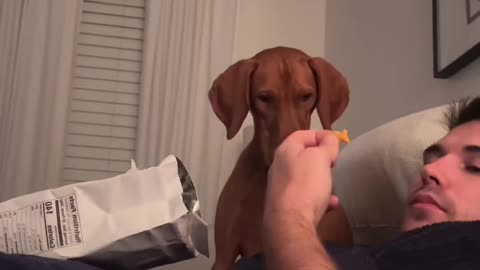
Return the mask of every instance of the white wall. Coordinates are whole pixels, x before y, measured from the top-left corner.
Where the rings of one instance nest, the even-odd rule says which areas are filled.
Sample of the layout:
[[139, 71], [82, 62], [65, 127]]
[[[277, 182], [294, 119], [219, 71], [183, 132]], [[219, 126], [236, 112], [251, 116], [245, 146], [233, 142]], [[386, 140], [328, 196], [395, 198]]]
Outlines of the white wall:
[[370, 0], [357, 1], [335, 0], [327, 3], [326, 56], [347, 77], [352, 91], [351, 102], [346, 112], [334, 127], [338, 128], [349, 128], [352, 138], [392, 119], [420, 110], [449, 102], [454, 99], [468, 95], [480, 94], [480, 60], [477, 60], [449, 80], [434, 79], [432, 69], [433, 58], [432, 27], [432, 1], [404, 0], [400, 1]]
[[324, 52], [325, 16], [326, 0], [264, 0], [260, 1], [244, 0], [239, 2], [237, 22], [236, 43], [234, 55], [235, 60], [250, 57], [264, 49], [277, 46], [286, 46], [298, 48], [313, 56], [322, 56]]

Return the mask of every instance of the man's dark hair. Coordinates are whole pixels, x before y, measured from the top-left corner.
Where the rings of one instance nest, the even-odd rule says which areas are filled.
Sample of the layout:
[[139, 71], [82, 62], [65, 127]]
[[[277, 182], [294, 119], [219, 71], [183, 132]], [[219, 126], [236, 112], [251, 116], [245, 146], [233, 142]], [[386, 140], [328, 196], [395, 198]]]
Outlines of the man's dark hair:
[[448, 108], [445, 114], [447, 123], [448, 129], [451, 130], [459, 126], [472, 121], [480, 121], [480, 96], [474, 98], [470, 97], [464, 98], [456, 102], [451, 103]]

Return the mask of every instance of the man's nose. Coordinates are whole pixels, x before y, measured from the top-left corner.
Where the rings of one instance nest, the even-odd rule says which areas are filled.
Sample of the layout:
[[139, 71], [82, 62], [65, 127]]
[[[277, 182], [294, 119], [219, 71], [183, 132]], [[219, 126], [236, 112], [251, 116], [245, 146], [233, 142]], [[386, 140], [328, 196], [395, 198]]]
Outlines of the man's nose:
[[422, 176], [422, 180], [424, 185], [432, 184], [440, 186], [445, 186], [448, 182], [447, 183], [448, 177], [448, 171], [451, 170], [452, 166], [455, 166], [456, 162], [455, 158], [451, 155], [446, 155], [434, 161], [423, 166]]
[[422, 173], [422, 181], [424, 186], [431, 184], [440, 186], [441, 183], [439, 179], [440, 179], [439, 175], [438, 177], [434, 170], [430, 169], [430, 167], [426, 168], [426, 165]]

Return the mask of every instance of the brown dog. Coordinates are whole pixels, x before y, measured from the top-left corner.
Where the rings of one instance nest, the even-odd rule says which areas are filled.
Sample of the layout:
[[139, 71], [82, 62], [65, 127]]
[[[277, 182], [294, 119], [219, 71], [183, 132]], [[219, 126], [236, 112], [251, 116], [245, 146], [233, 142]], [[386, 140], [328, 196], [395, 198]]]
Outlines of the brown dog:
[[[215, 220], [215, 235], [216, 257], [213, 270], [229, 270], [238, 256], [249, 257], [262, 252], [261, 233], [260, 235], [264, 199], [267, 181], [267, 172], [273, 158], [274, 152], [281, 142], [294, 131], [309, 129], [311, 113], [316, 109], [324, 129], [331, 129], [332, 124], [342, 115], [349, 102], [349, 90], [346, 80], [332, 65], [320, 58], [313, 58], [297, 49], [282, 47], [263, 50], [252, 58], [239, 61], [231, 66], [215, 80], [209, 92], [209, 99], [215, 113], [226, 127], [228, 140], [233, 138], [240, 129], [245, 118], [250, 110], [254, 121], [254, 137], [241, 154], [231, 175], [221, 192], [218, 202]], [[351, 236], [347, 220], [340, 208], [340, 212], [329, 212], [318, 230], [322, 239], [340, 242], [351, 242]]]

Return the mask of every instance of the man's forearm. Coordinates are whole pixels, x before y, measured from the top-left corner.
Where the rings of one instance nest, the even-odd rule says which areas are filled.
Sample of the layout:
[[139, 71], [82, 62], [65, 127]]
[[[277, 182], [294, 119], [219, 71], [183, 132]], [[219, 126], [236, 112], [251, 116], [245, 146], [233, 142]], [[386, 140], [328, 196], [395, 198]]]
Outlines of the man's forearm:
[[265, 221], [264, 234], [265, 255], [268, 269], [283, 270], [321, 270], [326, 269], [330, 270], [337, 269], [317, 236], [316, 229], [313, 223], [304, 221], [301, 217], [288, 217], [284, 216], [278, 217], [273, 216]]

